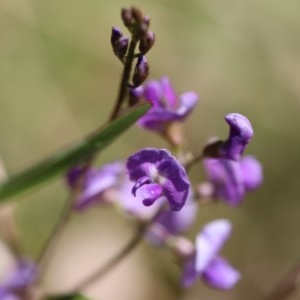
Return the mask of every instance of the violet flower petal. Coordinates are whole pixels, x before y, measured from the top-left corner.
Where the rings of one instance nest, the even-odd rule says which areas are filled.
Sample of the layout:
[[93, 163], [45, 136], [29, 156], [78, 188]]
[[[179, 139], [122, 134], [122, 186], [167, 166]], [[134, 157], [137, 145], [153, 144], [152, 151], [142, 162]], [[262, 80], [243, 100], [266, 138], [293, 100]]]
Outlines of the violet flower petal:
[[205, 271], [222, 247], [225, 242], [228, 238], [231, 232], [232, 227], [230, 222], [225, 219], [219, 219], [211, 222], [205, 225], [201, 232], [197, 235], [196, 240], [196, 253], [195, 268], [198, 273], [201, 273]]
[[[163, 211], [154, 221], [154, 223], [158, 223], [164, 227], [169, 233], [169, 234], [176, 235], [186, 232], [190, 227], [195, 220], [198, 210], [198, 205], [191, 195], [189, 195], [187, 200], [183, 208], [179, 211]], [[192, 191], [189, 192], [192, 194]]]
[[241, 276], [239, 272], [230, 265], [225, 259], [220, 257], [215, 257], [210, 264], [206, 269], [203, 274], [202, 277], [206, 283], [216, 288], [224, 290], [228, 290], [234, 287], [237, 282], [239, 281]]
[[192, 286], [196, 281], [198, 279], [199, 275], [195, 268], [195, 256], [191, 257], [185, 261], [184, 262], [182, 271], [181, 284], [184, 288], [188, 288]]
[[224, 143], [222, 147], [222, 156], [231, 159], [235, 160], [239, 160], [244, 151], [245, 147], [250, 141], [253, 135], [253, 129], [251, 124], [249, 120], [244, 116], [240, 114], [236, 113], [231, 113], [226, 116], [225, 119], [228, 124], [230, 128], [229, 137]]
[[146, 206], [151, 206], [158, 198], [162, 196], [163, 189], [161, 185], [157, 184], [149, 184], [140, 188], [141, 194], [143, 198], [143, 204]]
[[187, 231], [195, 220], [198, 210], [198, 205], [194, 199], [192, 190], [190, 190], [188, 198], [183, 208], [179, 211], [175, 211], [171, 210], [163, 211], [154, 219], [152, 228], [151, 226], [146, 234], [147, 240], [153, 245], [159, 246], [164, 244], [166, 239], [170, 235], [176, 236], [181, 234]]
[[162, 105], [161, 100], [163, 96], [163, 91], [161, 85], [158, 81], [150, 80], [144, 87], [144, 96], [146, 100], [151, 102], [155, 108], [155, 106], [160, 106]]
[[226, 159], [205, 159], [203, 162], [207, 174], [209, 179], [214, 187], [214, 193], [216, 198], [220, 198], [226, 201], [230, 205], [236, 205], [240, 203], [244, 196], [245, 192], [244, 181], [240, 163], [232, 160]]
[[[74, 208], [79, 211], [85, 209], [89, 207], [93, 204], [98, 201], [99, 196], [105, 191], [110, 188], [118, 184], [119, 178], [124, 171], [124, 164], [118, 161], [111, 163], [107, 164], [97, 169], [88, 170], [86, 176], [84, 184], [82, 193], [78, 197], [74, 204]], [[69, 172], [69, 178], [73, 175], [72, 180], [76, 180], [74, 176], [77, 174], [78, 176], [81, 175], [79, 170], [75, 168]]]
[[136, 196], [133, 196], [132, 191], [133, 187], [133, 183], [126, 178], [122, 183], [117, 189], [118, 193], [117, 197], [120, 205], [126, 213], [138, 219], [147, 220], [153, 217], [164, 203], [165, 203], [166, 199], [165, 197], [161, 197], [155, 201], [153, 205], [147, 208], [142, 202], [144, 198], [139, 188], [136, 192]]
[[174, 90], [168, 77], [162, 77], [160, 81], [161, 86], [163, 91], [164, 99], [168, 107], [172, 109], [172, 108], [175, 109], [177, 104], [177, 98], [175, 90]]
[[198, 95], [194, 92], [189, 91], [191, 92], [186, 92], [180, 95], [180, 105], [177, 109], [176, 111], [177, 119], [179, 120], [183, 120], [186, 116], [190, 114], [190, 113], [195, 107], [198, 101]]
[[263, 180], [263, 171], [261, 163], [255, 158], [252, 156], [246, 156], [241, 159], [240, 163], [243, 176], [244, 185], [246, 190], [250, 191], [254, 190], [260, 186]]

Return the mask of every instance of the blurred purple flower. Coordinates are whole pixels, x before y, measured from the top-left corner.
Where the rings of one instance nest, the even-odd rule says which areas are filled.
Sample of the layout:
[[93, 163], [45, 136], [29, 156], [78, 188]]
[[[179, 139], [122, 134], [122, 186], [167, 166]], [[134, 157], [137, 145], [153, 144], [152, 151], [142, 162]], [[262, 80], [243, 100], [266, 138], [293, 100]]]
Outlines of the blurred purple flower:
[[22, 259], [17, 262], [15, 267], [0, 284], [0, 299], [11, 300], [19, 299], [18, 294], [25, 290], [33, 283], [36, 278], [37, 274], [37, 266], [32, 262], [28, 260]]
[[163, 132], [168, 124], [173, 121], [183, 121], [190, 113], [194, 108], [198, 100], [197, 94], [193, 92], [186, 92], [182, 94], [178, 98], [168, 78], [163, 76], [159, 81], [150, 81], [142, 87], [132, 90], [131, 93], [136, 95], [137, 98], [143, 97], [147, 101], [151, 102], [153, 106], [137, 123], [142, 127], [154, 131]]
[[118, 184], [121, 176], [122, 176], [125, 170], [125, 165], [121, 162], [117, 161], [117, 162], [110, 163], [96, 169], [91, 169], [87, 170], [85, 175], [83, 169], [79, 167], [76, 167], [70, 170], [67, 175], [67, 183], [71, 189], [76, 189], [77, 182], [84, 173], [84, 179], [82, 191], [77, 198], [74, 204], [74, 208], [79, 211], [83, 210], [98, 202], [104, 192]]
[[212, 192], [213, 197], [222, 199], [231, 205], [238, 205], [244, 197], [246, 192], [251, 191], [259, 187], [263, 180], [263, 173], [261, 164], [258, 160], [251, 156], [246, 156], [238, 161], [227, 159], [206, 159], [203, 161], [206, 172], [213, 187]]
[[236, 113], [231, 113], [224, 117], [230, 128], [229, 136], [227, 140], [223, 143], [221, 151], [221, 156], [224, 158], [228, 158], [234, 160], [239, 160], [241, 157], [247, 144], [248, 144], [253, 136], [253, 129], [251, 124], [249, 120], [244, 116], [240, 114]]
[[163, 149], [160, 150], [152, 148], [145, 148], [132, 155], [128, 158], [126, 166], [130, 180], [134, 181], [135, 183], [132, 190], [134, 197], [139, 189], [144, 206], [150, 206], [160, 198], [163, 196], [167, 199], [172, 210], [180, 211], [187, 200], [190, 184], [189, 179], [184, 169], [174, 156], [171, 155], [167, 150]]
[[170, 235], [173, 236], [179, 235], [187, 231], [195, 220], [198, 210], [198, 205], [194, 199], [193, 191], [190, 189], [188, 198], [183, 208], [179, 211], [175, 211], [171, 210], [165, 211], [160, 212], [158, 216], [154, 219], [152, 225], [146, 233], [146, 237], [149, 242], [154, 245], [163, 245], [166, 240]]
[[186, 288], [190, 287], [199, 278], [212, 287], [224, 290], [230, 289], [239, 281], [240, 277], [239, 272], [229, 265], [229, 264], [225, 259], [218, 256], [218, 254], [231, 233], [231, 224], [228, 220], [222, 219], [215, 220], [205, 225], [205, 226], [196, 238], [196, 247], [194, 255], [185, 259], [183, 266], [182, 285]]

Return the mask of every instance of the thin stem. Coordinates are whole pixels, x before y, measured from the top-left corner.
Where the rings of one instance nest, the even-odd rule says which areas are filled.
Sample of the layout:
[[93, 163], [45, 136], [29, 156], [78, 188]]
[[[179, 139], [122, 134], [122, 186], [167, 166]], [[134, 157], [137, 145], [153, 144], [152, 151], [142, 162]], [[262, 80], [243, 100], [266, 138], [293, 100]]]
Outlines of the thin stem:
[[284, 300], [289, 298], [297, 292], [298, 290], [299, 285], [300, 281], [300, 260], [298, 260], [298, 261], [293, 268], [293, 269], [288, 272], [288, 273], [273, 290], [266, 298], [266, 300]]
[[62, 211], [57, 220], [52, 231], [51, 231], [50, 235], [44, 245], [37, 259], [38, 264], [39, 262], [40, 273], [41, 275], [45, 273], [46, 265], [47, 267], [48, 258], [49, 254], [53, 252], [52, 251], [57, 243], [57, 241], [61, 234], [63, 228], [70, 218], [72, 211], [72, 207], [74, 196], [75, 195], [70, 195], [63, 207]]
[[104, 265], [89, 276], [85, 278], [79, 283], [75, 286], [74, 292], [85, 289], [88, 286], [94, 282], [94, 281], [99, 279], [106, 275], [106, 274], [116, 266], [123, 260], [140, 244], [143, 239], [143, 235], [141, 233], [137, 233], [139, 234], [134, 235], [124, 247], [110, 260], [106, 263]]
[[134, 53], [137, 43], [137, 39], [134, 37], [132, 37], [129, 47], [128, 54], [125, 62], [122, 76], [119, 88], [119, 91], [116, 103], [109, 119], [111, 121], [115, 119], [118, 115], [126, 95], [127, 88], [127, 84], [129, 80], [130, 75], [132, 66], [132, 63], [135, 57], [135, 53]]
[[139, 226], [137, 232], [127, 243], [121, 250], [106, 263], [89, 276], [85, 278], [74, 287], [71, 292], [76, 292], [84, 289], [95, 281], [104, 276], [109, 272], [123, 260], [142, 242], [144, 235], [147, 230], [153, 223], [153, 222], [157, 217], [164, 209], [166, 207], [162, 206], [156, 213], [148, 222], [142, 223]]
[[192, 158], [185, 166], [185, 168], [187, 172], [197, 163], [201, 161], [204, 157], [202, 153]]

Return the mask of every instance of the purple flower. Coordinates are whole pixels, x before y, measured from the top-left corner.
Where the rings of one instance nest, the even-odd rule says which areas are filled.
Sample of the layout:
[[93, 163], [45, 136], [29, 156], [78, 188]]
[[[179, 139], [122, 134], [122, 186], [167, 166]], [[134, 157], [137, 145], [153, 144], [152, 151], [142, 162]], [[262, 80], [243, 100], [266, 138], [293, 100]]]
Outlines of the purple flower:
[[200, 278], [209, 285], [215, 288], [226, 290], [230, 289], [239, 281], [240, 277], [239, 272], [229, 265], [229, 264], [225, 259], [218, 256], [218, 254], [231, 233], [231, 224], [228, 220], [220, 219], [211, 222], [206, 225], [198, 235], [196, 239], [196, 247], [194, 255], [192, 257], [188, 257], [184, 262], [183, 268], [182, 285], [186, 288], [190, 287], [198, 278]]
[[16, 296], [21, 292], [28, 288], [34, 281], [37, 275], [37, 269], [36, 265], [32, 262], [24, 259], [20, 259], [17, 263], [15, 267], [7, 276], [5, 280], [0, 283], [0, 299], [10, 300], [15, 299], [20, 299]]
[[[152, 102], [153, 107], [137, 122], [140, 126], [147, 129], [156, 131], [161, 132], [165, 131], [166, 127], [173, 121], [183, 121], [189, 114], [193, 109], [198, 101], [198, 97], [196, 93], [192, 92], [187, 92], [180, 95], [178, 99], [176, 94], [168, 78], [164, 77], [157, 81], [150, 81], [140, 89], [136, 90], [136, 97], [144, 97], [146, 101]], [[131, 93], [135, 93], [134, 89]]]
[[259, 187], [263, 179], [263, 173], [261, 164], [258, 160], [251, 156], [246, 156], [238, 161], [227, 159], [206, 159], [203, 161], [206, 172], [213, 187], [212, 194], [213, 197], [222, 199], [231, 205], [236, 205], [240, 203], [244, 197], [246, 192], [251, 191]]
[[146, 233], [146, 237], [149, 242], [154, 245], [163, 245], [169, 236], [174, 236], [179, 235], [187, 231], [195, 220], [197, 215], [198, 209], [198, 205], [194, 199], [192, 190], [190, 190], [189, 195], [185, 204], [180, 211], [175, 211], [171, 210], [165, 211], [160, 212], [158, 216], [154, 219], [152, 225]]
[[100, 168], [96, 169], [91, 169], [87, 170], [85, 175], [83, 169], [79, 167], [76, 167], [69, 171], [67, 175], [67, 183], [71, 189], [76, 189], [77, 181], [81, 179], [81, 175], [84, 179], [82, 191], [77, 198], [74, 204], [74, 208], [79, 211], [87, 208], [98, 201], [105, 191], [115, 186], [119, 183], [120, 178], [124, 172], [124, 164], [120, 162], [114, 162], [105, 165]]
[[236, 113], [231, 113], [224, 117], [230, 128], [229, 136], [227, 140], [223, 143], [221, 151], [221, 156], [224, 158], [228, 158], [234, 160], [239, 160], [244, 151], [245, 147], [250, 141], [253, 135], [253, 129], [251, 124], [249, 120], [244, 116], [240, 114]]
[[190, 184], [188, 177], [184, 169], [174, 156], [173, 156], [165, 149], [158, 150], [153, 148], [145, 148], [132, 155], [128, 158], [126, 166], [130, 180], [134, 181], [135, 183], [132, 190], [133, 195], [136, 196], [137, 191], [140, 190], [142, 201], [145, 206], [150, 206], [161, 197], [165, 197], [168, 201], [171, 208], [177, 211], [181, 210], [187, 200]]

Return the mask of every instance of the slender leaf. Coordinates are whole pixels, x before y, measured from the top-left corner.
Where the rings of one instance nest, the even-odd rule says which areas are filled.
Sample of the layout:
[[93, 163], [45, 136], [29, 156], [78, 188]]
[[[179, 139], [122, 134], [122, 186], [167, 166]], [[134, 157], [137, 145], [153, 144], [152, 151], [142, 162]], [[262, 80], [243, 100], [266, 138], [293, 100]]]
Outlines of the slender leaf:
[[95, 153], [101, 151], [133, 124], [149, 109], [149, 105], [145, 104], [137, 106], [121, 117], [96, 131], [79, 142], [61, 151], [59, 151], [49, 158], [26, 170], [8, 179], [0, 184], [0, 201], [16, 195], [24, 191], [46, 182], [64, 173], [72, 166], [86, 159]]

